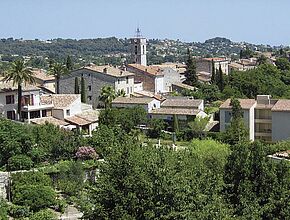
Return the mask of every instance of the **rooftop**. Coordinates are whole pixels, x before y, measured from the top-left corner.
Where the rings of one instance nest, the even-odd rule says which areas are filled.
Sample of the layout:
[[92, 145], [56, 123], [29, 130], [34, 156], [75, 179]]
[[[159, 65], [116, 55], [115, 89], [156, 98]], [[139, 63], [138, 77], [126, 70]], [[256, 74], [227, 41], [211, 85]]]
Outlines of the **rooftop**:
[[189, 108], [187, 107], [194, 108], [198, 108], [201, 103], [202, 105], [203, 101], [203, 100], [198, 99], [180, 98], [169, 98], [162, 102], [161, 106], [164, 107], [170, 108], [171, 107], [180, 107]]
[[278, 100], [274, 106], [273, 105], [272, 111], [290, 111], [290, 100], [283, 99], [279, 99], [281, 100]]
[[52, 117], [45, 117], [41, 118], [37, 118], [29, 120], [32, 122], [32, 123], [40, 125], [48, 123], [58, 126], [65, 126], [69, 124], [69, 123], [66, 122], [62, 120]]
[[[255, 105], [256, 104], [256, 100], [254, 99], [238, 99], [240, 103], [242, 109], [249, 109]], [[230, 105], [231, 99], [228, 99], [219, 107], [222, 109], [230, 109], [233, 107]]]
[[33, 69], [32, 72], [34, 73], [34, 77], [37, 79], [39, 79], [43, 81], [50, 81], [55, 80], [55, 77], [54, 76], [49, 74], [45, 71], [41, 69]]
[[[3, 77], [0, 77], [0, 92], [6, 92], [13, 91], [17, 90], [17, 85], [13, 85], [13, 81], [3, 81]], [[37, 86], [29, 84], [25, 84], [22, 86], [22, 90], [25, 91], [31, 91], [40, 90]]]
[[118, 97], [112, 101], [112, 104], [147, 104], [154, 100], [154, 98], [150, 98], [144, 97], [140, 98], [134, 97], [129, 98], [127, 97]]
[[155, 109], [151, 111], [151, 114], [164, 115], [196, 115], [201, 111], [196, 109], [179, 108], [158, 108], [160, 109]]
[[212, 58], [202, 58], [202, 60], [209, 61], [219, 62], [223, 61], [227, 61], [227, 59], [222, 57], [214, 57]]
[[134, 76], [134, 74], [130, 72], [126, 71], [123, 70], [116, 67], [111, 66], [107, 65], [100, 66], [94, 65], [89, 65], [91, 66], [87, 66], [83, 68], [86, 69], [100, 73], [108, 75], [115, 77], [119, 77]]
[[44, 95], [40, 96], [40, 100], [42, 104], [53, 104], [55, 109], [61, 109], [69, 107], [70, 105], [78, 99], [80, 99], [80, 95], [78, 94], [54, 94], [50, 95]]
[[156, 66], [145, 66], [138, 64], [128, 64], [128, 67], [130, 67], [138, 70], [150, 75], [156, 76], [159, 75], [163, 75], [163, 74], [160, 68]]
[[172, 85], [185, 89], [192, 90], [196, 90], [196, 87], [191, 86], [180, 82], [174, 82], [176, 83], [172, 83]]

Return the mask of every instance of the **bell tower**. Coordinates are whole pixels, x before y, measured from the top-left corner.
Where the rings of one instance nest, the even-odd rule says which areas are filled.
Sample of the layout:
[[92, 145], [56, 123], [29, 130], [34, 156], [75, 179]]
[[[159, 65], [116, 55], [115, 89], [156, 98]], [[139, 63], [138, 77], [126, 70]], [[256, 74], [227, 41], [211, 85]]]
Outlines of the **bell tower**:
[[133, 63], [140, 64], [144, 66], [147, 66], [146, 46], [146, 38], [142, 37], [141, 32], [139, 26], [136, 31], [136, 35], [135, 37], [131, 39], [132, 53], [131, 51], [132, 55]]

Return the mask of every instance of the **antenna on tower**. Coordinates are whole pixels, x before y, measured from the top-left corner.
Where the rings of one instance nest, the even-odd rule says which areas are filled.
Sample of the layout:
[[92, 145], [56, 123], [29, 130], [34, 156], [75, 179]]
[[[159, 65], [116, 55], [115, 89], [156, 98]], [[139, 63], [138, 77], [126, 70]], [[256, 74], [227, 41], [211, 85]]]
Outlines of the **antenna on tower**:
[[136, 36], [137, 38], [141, 38], [142, 37], [141, 30], [139, 26], [139, 23], [136, 30]]

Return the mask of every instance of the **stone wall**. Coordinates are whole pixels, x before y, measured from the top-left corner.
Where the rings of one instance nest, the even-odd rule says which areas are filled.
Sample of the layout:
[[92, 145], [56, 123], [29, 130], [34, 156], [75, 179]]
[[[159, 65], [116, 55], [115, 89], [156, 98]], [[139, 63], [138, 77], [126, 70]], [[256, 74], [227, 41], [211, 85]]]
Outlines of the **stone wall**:
[[7, 192], [8, 194], [9, 180], [9, 173], [7, 172], [0, 172], [0, 198], [7, 199], [8, 195]]

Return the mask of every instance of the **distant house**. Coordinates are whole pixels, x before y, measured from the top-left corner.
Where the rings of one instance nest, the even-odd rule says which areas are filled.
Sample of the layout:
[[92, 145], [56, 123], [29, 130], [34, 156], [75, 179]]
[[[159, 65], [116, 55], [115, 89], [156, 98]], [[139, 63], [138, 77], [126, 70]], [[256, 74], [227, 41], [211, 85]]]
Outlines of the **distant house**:
[[193, 99], [186, 97], [170, 97], [161, 103], [161, 108], [153, 110], [150, 114], [151, 118], [160, 118], [168, 121], [172, 121], [173, 119], [173, 115], [177, 116], [179, 120], [188, 121], [192, 120], [196, 117], [206, 117], [206, 113], [204, 113], [204, 101], [202, 100], [197, 99]]
[[198, 58], [195, 60], [196, 64], [196, 69], [197, 73], [202, 72], [207, 72], [211, 74], [212, 74], [212, 62], [214, 65], [214, 69], [219, 69], [220, 66], [221, 68], [223, 73], [227, 75], [228, 75], [229, 71], [229, 67], [228, 66], [230, 62], [229, 60], [225, 58], [216, 57], [214, 58]]
[[31, 71], [35, 74], [33, 76], [35, 80], [36, 85], [41, 88], [44, 92], [51, 93], [55, 93], [55, 78], [54, 76], [49, 74], [45, 71], [41, 69], [34, 69]]
[[127, 66], [127, 70], [135, 74], [135, 81], [138, 82], [142, 82], [143, 84], [143, 90], [144, 90], [156, 93], [161, 93], [166, 92], [165, 88], [164, 87], [164, 74], [159, 67], [149, 66], [145, 66], [138, 64], [128, 64]]
[[128, 96], [134, 92], [134, 74], [116, 67], [108, 66], [101, 66], [92, 65], [75, 70], [64, 76], [60, 80], [60, 93], [65, 94], [74, 94], [75, 82], [75, 78], [79, 78], [80, 82], [82, 76], [85, 80], [87, 89], [87, 103], [92, 105], [96, 108], [100, 104], [99, 99], [101, 93], [101, 89], [105, 86], [112, 86], [116, 92], [123, 89]]
[[[250, 140], [257, 140], [257, 139], [269, 142], [274, 142], [278, 141], [287, 140], [290, 138], [290, 100], [280, 99], [273, 99], [268, 95], [258, 95], [256, 100], [254, 99], [239, 99], [244, 115], [243, 117], [245, 122], [246, 127], [249, 128]], [[220, 130], [224, 132], [230, 124], [231, 118], [231, 110], [230, 101], [228, 98], [220, 107]]]
[[153, 112], [152, 111], [152, 110], [160, 108], [160, 101], [154, 98], [139, 98], [133, 97], [129, 98], [125, 97], [118, 97], [112, 101], [112, 107], [119, 108], [129, 108], [139, 106], [143, 107], [147, 113]]

